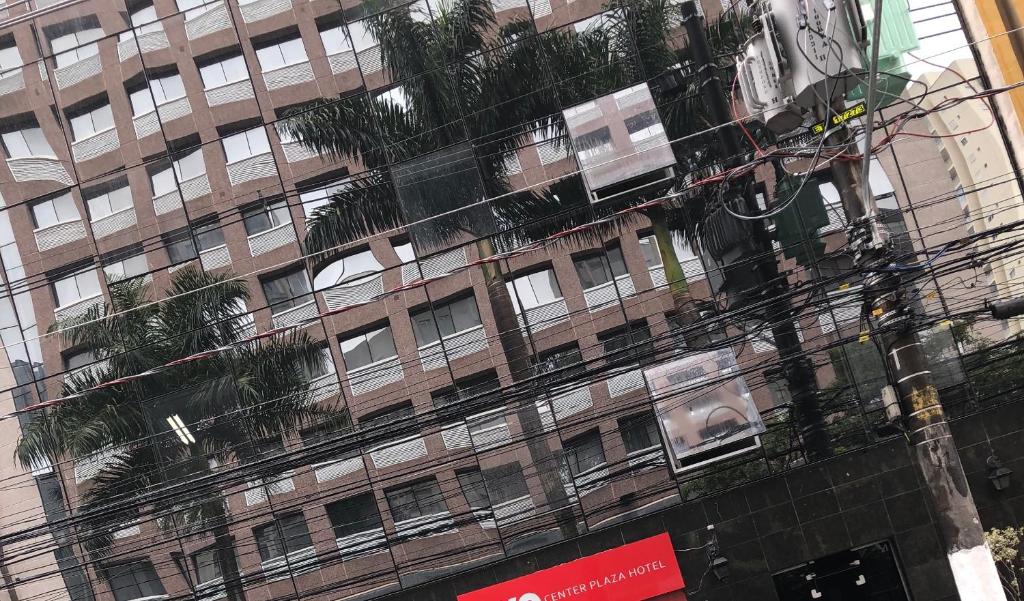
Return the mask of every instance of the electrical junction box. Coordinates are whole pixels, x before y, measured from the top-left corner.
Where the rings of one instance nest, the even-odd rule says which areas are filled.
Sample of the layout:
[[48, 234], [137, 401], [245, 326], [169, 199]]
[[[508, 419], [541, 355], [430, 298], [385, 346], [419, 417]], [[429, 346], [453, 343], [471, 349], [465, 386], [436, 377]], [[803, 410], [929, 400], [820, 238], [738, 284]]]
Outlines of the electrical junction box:
[[751, 38], [737, 62], [740, 88], [747, 111], [777, 133], [785, 133], [800, 127], [806, 114], [843, 96], [859, 84], [865, 71], [862, 53], [865, 31], [859, 3], [852, 0], [762, 0], [755, 8], [760, 31]]

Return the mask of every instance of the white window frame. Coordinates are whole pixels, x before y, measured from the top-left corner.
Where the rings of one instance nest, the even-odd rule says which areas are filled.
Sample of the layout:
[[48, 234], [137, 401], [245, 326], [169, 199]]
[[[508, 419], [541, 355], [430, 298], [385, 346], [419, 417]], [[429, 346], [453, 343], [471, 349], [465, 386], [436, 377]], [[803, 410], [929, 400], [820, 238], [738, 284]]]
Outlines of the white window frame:
[[[111, 130], [116, 127], [111, 106], [109, 102], [106, 104], [95, 108], [87, 112], [68, 119], [72, 132], [73, 141], [78, 142]], [[109, 124], [104, 124], [104, 117], [109, 118]]]
[[211, 10], [217, 2], [213, 2], [206, 0], [176, 0], [176, 6], [182, 14], [185, 21], [189, 21], [205, 14]]
[[[266, 130], [262, 125], [221, 138], [221, 143], [225, 156], [226, 164], [234, 164], [256, 156], [260, 156], [271, 152], [271, 148]], [[243, 142], [248, 150], [248, 155], [234, 158], [230, 155], [236, 154], [234, 146], [237, 143], [239, 151]], [[229, 152], [229, 143], [232, 144], [232, 148]]]
[[0, 78], [2, 78], [19, 71], [24, 65], [24, 61], [16, 44], [6, 47], [0, 48]]
[[102, 27], [93, 27], [93, 28], [77, 31], [50, 39], [50, 46], [53, 53], [56, 67], [60, 68], [74, 64], [99, 53], [98, 40], [104, 38], [104, 33]]
[[[95, 222], [106, 217], [126, 211], [134, 208], [130, 185], [126, 184], [124, 186], [111, 190], [90, 198], [86, 200], [86, 203], [91, 222]], [[127, 206], [122, 207], [115, 210], [115, 199], [118, 205], [122, 204], [127, 198]]]
[[[58, 310], [74, 305], [88, 299], [97, 298], [103, 295], [99, 277], [96, 268], [85, 270], [54, 281], [52, 285], [53, 287], [55, 303], [59, 305], [55, 308]], [[58, 284], [69, 282], [70, 280], [78, 292], [78, 297], [73, 300], [61, 301]], [[97, 293], [89, 295], [81, 295], [82, 283], [91, 284], [94, 280]]]
[[[10, 159], [28, 158], [33, 157], [57, 158], [42, 129], [38, 124], [33, 127], [26, 128], [2, 134], [2, 138]], [[47, 152], [37, 154], [32, 152], [34, 146], [40, 142], [45, 143]], [[12, 141], [18, 141], [29, 153], [14, 152]], [[27, 133], [31, 133], [33, 139], [30, 143]]]
[[[247, 68], [242, 54], [238, 54], [210, 64], [205, 65], [199, 68], [201, 78], [205, 91], [216, 89], [235, 83], [250, 80], [250, 75]], [[228, 75], [228, 70], [224, 67], [229, 66], [233, 69], [238, 65], [242, 66], [237, 71], [240, 76], [232, 80]], [[209, 81], [213, 76], [224, 81], [212, 83]]]
[[347, 189], [351, 186], [351, 182], [350, 178], [343, 178], [326, 184], [315, 189], [300, 193], [299, 198], [303, 208], [303, 213], [308, 220], [318, 207], [329, 205], [331, 196]]
[[[58, 196], [34, 203], [30, 206], [36, 231], [47, 229], [61, 224], [70, 223], [81, 220], [81, 216], [70, 192]], [[40, 222], [39, 216], [41, 211], [45, 211], [47, 208], [53, 215], [53, 222], [45, 225], [38, 225]]]
[[283, 40], [271, 45], [262, 47], [256, 49], [257, 58], [263, 74], [290, 66], [308, 62], [308, 56], [301, 35], [290, 39]]
[[141, 7], [130, 13], [129, 19], [131, 26], [127, 31], [119, 33], [119, 42], [129, 40], [136, 36], [140, 36], [149, 33], [163, 31], [163, 27], [157, 15], [154, 3]]
[[[326, 56], [331, 56], [355, 50], [347, 29], [342, 23], [337, 26], [320, 30], [319, 34]], [[340, 39], [340, 43], [335, 41], [335, 36]]]

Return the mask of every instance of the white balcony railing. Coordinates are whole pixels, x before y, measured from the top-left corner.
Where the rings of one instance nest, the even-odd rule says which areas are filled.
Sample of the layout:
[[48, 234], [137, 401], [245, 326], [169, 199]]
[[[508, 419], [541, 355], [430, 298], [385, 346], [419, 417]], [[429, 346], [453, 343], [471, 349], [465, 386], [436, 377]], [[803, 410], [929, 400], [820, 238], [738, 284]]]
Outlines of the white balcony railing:
[[423, 436], [416, 436], [395, 441], [377, 447], [369, 451], [369, 455], [374, 468], [380, 469], [418, 459], [427, 456], [427, 450]]
[[22, 67], [6, 73], [0, 77], [0, 96], [6, 95], [25, 89], [24, 71]]
[[318, 463], [312, 466], [317, 482], [322, 483], [331, 481], [356, 472], [362, 470], [364, 466], [362, 455], [355, 457], [326, 462]]
[[216, 601], [227, 597], [226, 588], [224, 585], [223, 577], [217, 577], [201, 583], [197, 583], [195, 588], [196, 598], [202, 601]]
[[60, 160], [54, 157], [29, 157], [8, 159], [7, 164], [15, 180], [19, 182], [36, 181], [54, 181], [69, 186], [74, 183], [68, 172]]
[[245, 492], [246, 505], [251, 506], [259, 504], [267, 501], [269, 495], [276, 495], [291, 492], [295, 490], [293, 477], [293, 472], [289, 471], [280, 474], [270, 479], [257, 479], [248, 483], [248, 488]]
[[370, 74], [381, 71], [383, 67], [382, 52], [380, 46], [375, 46], [356, 53], [361, 70], [365, 74]]
[[354, 305], [368, 301], [384, 293], [383, 284], [383, 278], [381, 274], [377, 274], [357, 282], [335, 285], [322, 291], [323, 298], [328, 308], [332, 310]]
[[569, 158], [568, 145], [563, 142], [560, 146], [558, 143], [549, 141], [538, 144], [535, 147], [542, 165], [547, 165]]
[[494, 518], [500, 527], [502, 526], [533, 517], [536, 513], [536, 507], [530, 495], [524, 495], [524, 496], [501, 503], [495, 504], [492, 508]]
[[231, 265], [231, 258], [228, 249], [225, 244], [214, 248], [204, 250], [199, 253], [199, 259], [203, 270], [208, 271], [229, 266]]
[[618, 301], [620, 294], [623, 298], [634, 296], [636, 292], [632, 278], [628, 274], [616, 277], [614, 281], [610, 281], [595, 287], [584, 290], [584, 296], [588, 309], [592, 312], [597, 311], [612, 305]]
[[636, 470], [661, 466], [665, 465], [665, 457], [661, 447], [657, 445], [648, 448], [637, 450], [627, 454], [628, 465]]
[[424, 279], [428, 279], [440, 276], [465, 266], [468, 262], [465, 247], [460, 247], [455, 249], [437, 254], [426, 258], [420, 261], [418, 267], [416, 262], [411, 262], [402, 265], [403, 284], [407, 284], [420, 278], [420, 268]]
[[132, 120], [137, 139], [141, 140], [160, 131], [160, 124], [156, 109], [140, 115], [134, 116]]
[[535, 19], [551, 15], [552, 13], [552, 8], [549, 0], [528, 0], [528, 3], [531, 9], [532, 14]]
[[313, 402], [316, 403], [322, 402], [335, 396], [340, 392], [340, 383], [335, 373], [330, 373], [310, 381], [309, 385]]
[[312, 67], [308, 60], [303, 62], [278, 68], [271, 71], [263, 72], [263, 78], [268, 90], [275, 90], [307, 82], [313, 81], [314, 77]]
[[558, 394], [552, 395], [550, 399], [550, 403], [552, 407], [556, 418], [560, 420], [573, 416], [592, 407], [593, 403], [591, 393], [588, 386], [580, 386]]
[[100, 294], [95, 296], [83, 299], [55, 309], [55, 317], [59, 320], [71, 319], [79, 317], [84, 314], [90, 309], [95, 306], [101, 306], [104, 302], [104, 297]]
[[141, 531], [140, 525], [136, 522], [135, 523], [123, 524], [122, 527], [112, 533], [112, 538], [117, 540], [139, 535]]
[[110, 447], [86, 457], [74, 460], [74, 472], [76, 484], [80, 484], [97, 476], [100, 472], [116, 463], [120, 449], [115, 447]]
[[224, 1], [208, 4], [206, 11], [185, 21], [185, 26], [186, 36], [188, 40], [195, 40], [209, 34], [231, 27], [231, 20], [228, 9]]
[[230, 182], [232, 186], [238, 185], [246, 182], [268, 177], [275, 177], [277, 173], [276, 167], [272, 153], [268, 152], [262, 154], [250, 157], [227, 165], [227, 169]]
[[285, 160], [289, 163], [293, 163], [319, 157], [320, 155], [315, 151], [298, 142], [289, 142], [281, 144], [285, 156]]
[[840, 291], [827, 293], [828, 304], [820, 312], [819, 323], [823, 333], [831, 333], [843, 324], [858, 321], [861, 315], [862, 307], [861, 286], [856, 286]]
[[40, 252], [46, 251], [86, 237], [86, 227], [81, 219], [58, 224], [34, 230], [34, 235], [37, 247]]
[[261, 568], [264, 576], [268, 582], [286, 579], [291, 575], [298, 575], [318, 570], [319, 566], [314, 546], [309, 546], [278, 557], [265, 560], [261, 562]]
[[510, 440], [510, 431], [507, 423], [501, 414], [504, 410], [500, 408], [467, 418], [468, 431], [474, 447], [478, 451], [482, 451], [499, 446]]
[[158, 112], [161, 123], [167, 123], [186, 116], [191, 115], [192, 111], [190, 103], [187, 97], [175, 99], [162, 104], [157, 107]]
[[77, 162], [87, 161], [118, 149], [120, 145], [116, 128], [112, 127], [81, 140], [76, 141], [71, 144], [72, 155]]
[[176, 189], [153, 198], [153, 202], [154, 212], [158, 215], [163, 215], [183, 208], [183, 205], [181, 193]]
[[370, 392], [404, 379], [404, 372], [400, 359], [396, 356], [376, 362], [360, 368], [348, 371], [347, 375], [351, 393], [356, 396]]
[[102, 62], [99, 54], [95, 54], [87, 57], [74, 63], [58, 68], [54, 69], [54, 78], [58, 89], [62, 90], [99, 75], [102, 73]]
[[527, 0], [491, 0], [492, 8], [495, 14], [508, 10], [511, 10], [517, 8], [523, 8], [527, 7]]
[[256, 96], [250, 79], [246, 79], [205, 90], [205, 95], [209, 106], [211, 107], [252, 99]]
[[239, 1], [239, 7], [244, 23], [253, 23], [290, 10], [292, 6], [291, 0], [255, 0], [255, 1], [243, 3]]
[[194, 200], [211, 193], [211, 189], [209, 180], [207, 174], [205, 173], [180, 181], [181, 198], [186, 202]]
[[645, 384], [642, 369], [634, 369], [609, 378], [606, 381], [609, 396], [613, 398], [639, 389], [644, 388]]
[[291, 221], [274, 227], [270, 229], [248, 236], [248, 242], [252, 257], [261, 255], [272, 250], [296, 242], [296, 236]]
[[291, 326], [299, 323], [303, 321], [315, 318], [318, 314], [317, 307], [315, 301], [311, 300], [305, 303], [274, 314], [271, 319], [275, 328]]
[[576, 490], [580, 497], [584, 496], [607, 484], [609, 477], [609, 469], [607, 464], [601, 464], [583, 472], [575, 476], [574, 481]]
[[352, 534], [342, 537], [336, 538], [336, 544], [342, 557], [346, 559], [358, 557], [388, 551], [388, 542], [383, 528], [377, 528], [368, 531]]
[[[706, 278], [706, 272], [700, 257], [693, 257], [681, 261], [681, 266], [683, 270], [686, 281], [690, 283], [696, 282]], [[668, 283], [663, 266], [650, 267], [650, 273], [654, 287], [665, 287]]]
[[128, 38], [119, 42], [117, 46], [119, 61], [123, 62], [138, 54], [140, 49], [143, 54], [163, 49], [169, 48], [169, 43], [165, 31], [160, 31], [152, 31]]
[[467, 356], [487, 348], [488, 344], [487, 337], [481, 324], [472, 328], [446, 336], [441, 340], [418, 348], [419, 357], [424, 371], [428, 371], [442, 368], [446, 366], [446, 355], [448, 360], [452, 360]]
[[464, 421], [444, 426], [441, 430], [442, 439], [446, 449], [450, 451], [471, 447], [472, 445], [472, 438], [469, 432], [469, 428]]
[[524, 318], [523, 313], [518, 316], [519, 327], [524, 330], [528, 323], [532, 331], [537, 332], [567, 320], [568, 318], [568, 309], [564, 299], [558, 299], [549, 303], [526, 309]]
[[72, 379], [90, 372], [97, 376], [108, 369], [110, 363], [106, 360], [99, 360], [87, 365], [74, 369], [66, 371], [63, 377], [64, 382], [68, 384]]
[[335, 75], [350, 71], [358, 67], [354, 51], [349, 50], [327, 56], [332, 71]]
[[450, 513], [446, 511], [438, 513], [420, 516], [416, 518], [395, 522], [396, 535], [405, 539], [432, 536], [440, 534], [457, 532], [454, 521]]

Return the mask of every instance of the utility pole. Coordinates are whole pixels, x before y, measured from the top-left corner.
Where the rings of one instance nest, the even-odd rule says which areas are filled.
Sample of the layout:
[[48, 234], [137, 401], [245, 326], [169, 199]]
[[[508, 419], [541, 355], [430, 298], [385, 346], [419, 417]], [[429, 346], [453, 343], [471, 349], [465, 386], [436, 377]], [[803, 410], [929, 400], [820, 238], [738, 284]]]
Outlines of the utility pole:
[[[809, 461], [818, 460], [831, 455], [831, 446], [819, 403], [814, 369], [810, 359], [804, 354], [795, 324], [795, 317], [787, 295], [788, 280], [779, 273], [770, 236], [762, 220], [751, 221], [758, 259], [757, 269], [761, 280], [768, 288], [764, 296], [770, 300], [763, 309], [765, 316], [773, 322], [771, 330], [792, 399], [803, 445]], [[726, 94], [714, 64], [702, 20], [693, 1], [681, 3], [682, 20], [686, 29], [689, 47], [698, 71], [703, 95], [715, 125], [722, 125], [732, 121], [726, 103]], [[729, 159], [726, 168], [742, 164], [741, 152], [734, 125], [717, 129], [722, 147]], [[742, 197], [746, 214], [757, 214], [760, 210], [754, 198], [750, 178], [744, 178]]]
[[[847, 234], [858, 267], [867, 273], [863, 288], [865, 306], [870, 315], [869, 324], [881, 340], [887, 364], [900, 402], [907, 434], [937, 522], [961, 601], [1005, 601], [1005, 594], [990, 551], [986, 544], [979, 516], [937, 391], [932, 381], [928, 360], [913, 324], [913, 307], [907, 297], [907, 289], [899, 272], [887, 268], [893, 263], [894, 254], [878, 218], [877, 208], [868, 180], [875, 99], [875, 67], [878, 63], [878, 44], [881, 21], [881, 0], [876, 0], [871, 63], [868, 84], [865, 147], [864, 154], [858, 160], [834, 161], [831, 168], [835, 185], [840, 194], [848, 222]], [[829, 142], [838, 145], [848, 138], [844, 127], [829, 136]], [[841, 100], [836, 103], [833, 113], [846, 108]], [[856, 146], [851, 144], [848, 153], [857, 155]]]

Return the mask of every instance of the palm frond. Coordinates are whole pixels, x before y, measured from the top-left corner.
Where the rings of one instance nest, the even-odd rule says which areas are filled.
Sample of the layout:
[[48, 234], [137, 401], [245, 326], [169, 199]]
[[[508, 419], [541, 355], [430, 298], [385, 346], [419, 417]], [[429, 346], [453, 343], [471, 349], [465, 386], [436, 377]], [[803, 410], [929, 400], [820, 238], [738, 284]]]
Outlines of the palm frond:
[[315, 256], [311, 259], [315, 264], [331, 260], [346, 244], [401, 227], [404, 223], [391, 180], [387, 172], [376, 171], [363, 178], [353, 181], [350, 187], [332, 196], [329, 204], [317, 209], [310, 218], [304, 244], [306, 253]]

